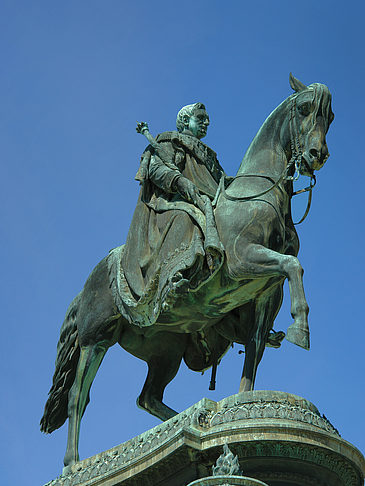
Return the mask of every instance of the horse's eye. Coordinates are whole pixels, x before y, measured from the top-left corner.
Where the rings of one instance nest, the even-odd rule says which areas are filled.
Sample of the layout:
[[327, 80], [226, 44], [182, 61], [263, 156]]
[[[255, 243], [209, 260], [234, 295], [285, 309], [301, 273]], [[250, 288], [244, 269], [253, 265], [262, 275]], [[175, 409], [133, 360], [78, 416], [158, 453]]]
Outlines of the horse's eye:
[[298, 106], [298, 109], [299, 113], [303, 116], [307, 116], [310, 114], [311, 110], [311, 104], [310, 102], [306, 102]]

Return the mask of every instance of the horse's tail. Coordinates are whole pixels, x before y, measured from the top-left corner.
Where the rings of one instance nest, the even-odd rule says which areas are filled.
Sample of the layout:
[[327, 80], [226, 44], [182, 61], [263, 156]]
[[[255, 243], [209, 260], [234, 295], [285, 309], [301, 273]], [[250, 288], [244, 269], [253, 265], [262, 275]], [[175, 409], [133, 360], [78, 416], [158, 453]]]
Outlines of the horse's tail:
[[57, 347], [57, 354], [52, 386], [49, 392], [43, 416], [40, 422], [41, 432], [50, 433], [62, 426], [68, 417], [68, 393], [74, 381], [80, 352], [78, 340], [77, 321], [77, 315], [82, 292], [74, 298], [67, 311], [65, 319], [61, 328], [59, 341]]

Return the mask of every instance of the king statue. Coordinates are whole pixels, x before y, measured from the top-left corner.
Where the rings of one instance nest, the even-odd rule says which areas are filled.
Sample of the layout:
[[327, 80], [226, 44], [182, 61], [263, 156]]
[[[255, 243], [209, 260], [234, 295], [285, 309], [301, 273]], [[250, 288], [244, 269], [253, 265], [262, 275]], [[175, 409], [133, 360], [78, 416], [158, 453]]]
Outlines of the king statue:
[[[224, 251], [215, 226], [212, 203], [217, 192], [221, 178], [228, 179], [217, 159], [216, 153], [200, 140], [206, 135], [209, 124], [209, 117], [203, 103], [195, 103], [183, 107], [178, 113], [176, 123], [177, 131], [164, 132], [154, 140], [148, 132], [151, 143], [144, 151], [136, 178], [142, 186], [125, 246], [121, 248], [122, 253], [114, 261], [120, 258], [124, 285], [119, 287], [124, 295], [115, 296], [120, 308], [125, 310], [125, 316], [129, 321], [142, 327], [154, 324], [159, 317], [161, 310], [166, 310], [182, 292], [199, 287], [222, 266]], [[148, 129], [146, 124], [141, 123], [136, 130], [146, 135]]]

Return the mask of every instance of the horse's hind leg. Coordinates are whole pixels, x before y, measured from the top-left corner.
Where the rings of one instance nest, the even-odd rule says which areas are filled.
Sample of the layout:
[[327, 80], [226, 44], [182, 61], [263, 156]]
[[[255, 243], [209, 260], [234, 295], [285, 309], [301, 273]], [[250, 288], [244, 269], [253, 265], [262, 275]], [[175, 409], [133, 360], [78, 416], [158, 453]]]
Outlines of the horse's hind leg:
[[248, 342], [245, 346], [245, 358], [239, 392], [254, 390], [255, 379], [258, 366], [262, 358], [270, 329], [273, 327], [273, 323], [280, 308], [283, 294], [282, 285], [277, 285], [268, 295], [268, 291], [257, 299], [255, 311], [255, 325]]
[[163, 403], [163, 396], [165, 388], [177, 374], [186, 346], [187, 338], [185, 334], [177, 334], [169, 332], [159, 332], [152, 336], [145, 338], [135, 333], [132, 327], [124, 330], [119, 342], [122, 347], [127, 351], [146, 362], [148, 366], [148, 374], [142, 390], [137, 400], [137, 405], [151, 414], [164, 421], [174, 416], [178, 413]]
[[68, 413], [69, 418], [68, 431], [68, 439], [66, 453], [64, 459], [65, 466], [71, 465], [79, 460], [78, 449], [80, 426], [81, 419], [89, 400], [89, 392], [97, 371], [109, 346], [109, 342], [101, 342], [99, 343], [81, 347], [79, 359], [74, 382], [69, 392]]
[[171, 360], [169, 356], [155, 356], [148, 360], [148, 374], [141, 393], [137, 399], [137, 406], [142, 409], [147, 411], [153, 415], [164, 421], [174, 416], [178, 413], [163, 403], [163, 396], [165, 388], [172, 380], [176, 375], [181, 362], [182, 356], [177, 359]]
[[97, 371], [108, 348], [116, 343], [120, 330], [121, 322], [109, 288], [108, 270], [105, 258], [94, 270], [85, 284], [80, 303], [77, 319], [78, 338], [80, 349], [80, 354], [76, 370], [76, 375], [68, 396], [68, 413], [69, 423], [67, 447], [64, 462], [65, 466], [71, 465], [79, 460], [78, 451], [78, 444], [81, 419], [89, 400], [89, 392]]

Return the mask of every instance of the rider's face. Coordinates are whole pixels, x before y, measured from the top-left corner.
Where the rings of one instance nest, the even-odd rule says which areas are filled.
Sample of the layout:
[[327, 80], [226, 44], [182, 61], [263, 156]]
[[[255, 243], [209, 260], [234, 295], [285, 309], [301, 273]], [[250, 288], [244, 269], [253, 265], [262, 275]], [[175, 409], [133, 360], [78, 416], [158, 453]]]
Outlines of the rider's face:
[[207, 113], [204, 109], [198, 109], [193, 112], [189, 119], [189, 123], [188, 128], [193, 134], [195, 136], [199, 139], [203, 138], [207, 132], [207, 128], [209, 125], [209, 117]]

